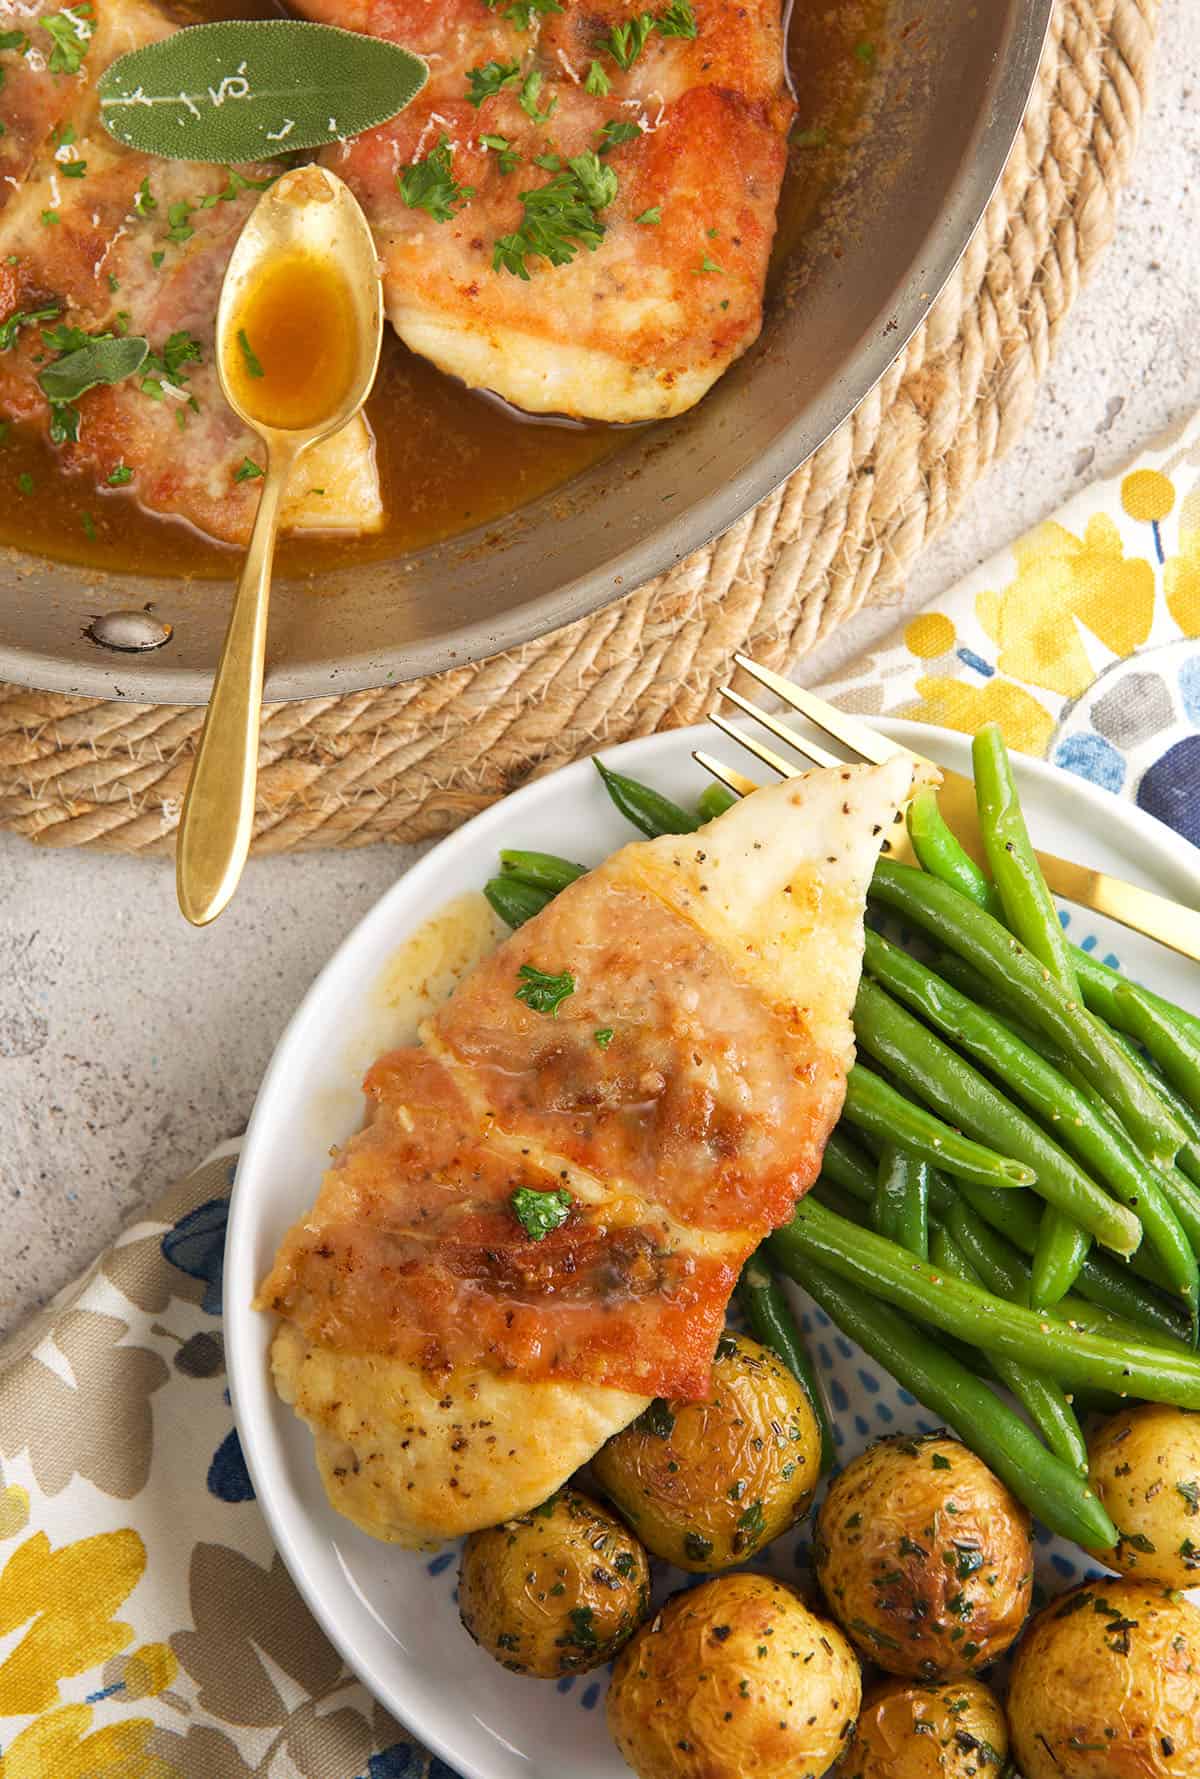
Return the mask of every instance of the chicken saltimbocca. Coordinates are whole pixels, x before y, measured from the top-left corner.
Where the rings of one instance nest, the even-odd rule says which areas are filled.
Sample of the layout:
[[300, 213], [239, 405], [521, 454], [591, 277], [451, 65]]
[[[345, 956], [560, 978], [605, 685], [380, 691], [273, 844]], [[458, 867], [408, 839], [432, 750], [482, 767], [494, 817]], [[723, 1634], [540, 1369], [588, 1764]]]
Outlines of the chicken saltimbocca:
[[[359, 197], [377, 238], [393, 335], [367, 412], [307, 460], [284, 519], [318, 567], [339, 535], [367, 554], [396, 553], [509, 510], [615, 448], [610, 424], [664, 419], [692, 406], [758, 335], [788, 156], [790, 190], [819, 188], [825, 131], [788, 132], [795, 116], [780, 0], [660, 0], [648, 9], [619, 0], [294, 0], [297, 14], [401, 44], [427, 59], [429, 80], [415, 100], [384, 125], [314, 151]], [[96, 81], [122, 55], [213, 13], [153, 0], [88, 0], [54, 11], [53, 0], [0, 0], [0, 417], [6, 429], [0, 467], [7, 541], [135, 568], [219, 568], [214, 546], [244, 544], [255, 509], [263, 450], [224, 404], [212, 358], [216, 302], [232, 245], [260, 191], [299, 157], [233, 168], [145, 155], [119, 144], [102, 126]], [[825, 25], [806, 12], [792, 60], [840, 119], [850, 117], [871, 62], [849, 24]], [[145, 339], [149, 355], [135, 373], [57, 400], [52, 366], [89, 340]], [[247, 15], [278, 16], [275, 0], [246, 0]]]
[[883, 833], [910, 789], [911, 763], [899, 758], [880, 767], [825, 770], [756, 793], [695, 834], [631, 844], [573, 884], [474, 969], [421, 1032], [421, 1045], [383, 1056], [367, 1076], [368, 1123], [337, 1155], [312, 1209], [287, 1235], [256, 1302], [281, 1318], [271, 1352], [276, 1389], [312, 1427], [321, 1475], [335, 1508], [378, 1538], [416, 1545], [491, 1525], [537, 1506], [654, 1397], [703, 1398], [730, 1294], [744, 1260], [812, 1184], [841, 1105], [853, 1047], [850, 1015], [861, 967], [864, 899]]

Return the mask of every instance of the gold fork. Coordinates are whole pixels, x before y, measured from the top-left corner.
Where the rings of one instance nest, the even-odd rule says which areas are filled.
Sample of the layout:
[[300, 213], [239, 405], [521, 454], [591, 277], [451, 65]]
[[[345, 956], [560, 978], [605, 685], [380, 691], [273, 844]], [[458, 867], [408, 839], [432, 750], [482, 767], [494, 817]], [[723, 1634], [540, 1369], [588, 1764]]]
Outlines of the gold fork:
[[[734, 660], [748, 675], [861, 760], [878, 764], [900, 753], [941, 773], [940, 810], [965, 850], [982, 866], [987, 862], [978, 825], [974, 785], [970, 779], [928, 760], [740, 653]], [[1200, 962], [1200, 912], [1100, 871], [1039, 851], [1037, 855], [1049, 888], [1060, 897], [1100, 913]], [[726, 685], [720, 695], [793, 750], [816, 766], [840, 766], [846, 762]], [[715, 726], [779, 775], [789, 778], [804, 770], [716, 711], [709, 716]], [[757, 788], [754, 781], [700, 749], [693, 755], [702, 768], [741, 796]], [[902, 820], [884, 843], [890, 857], [909, 864], [916, 861]]]

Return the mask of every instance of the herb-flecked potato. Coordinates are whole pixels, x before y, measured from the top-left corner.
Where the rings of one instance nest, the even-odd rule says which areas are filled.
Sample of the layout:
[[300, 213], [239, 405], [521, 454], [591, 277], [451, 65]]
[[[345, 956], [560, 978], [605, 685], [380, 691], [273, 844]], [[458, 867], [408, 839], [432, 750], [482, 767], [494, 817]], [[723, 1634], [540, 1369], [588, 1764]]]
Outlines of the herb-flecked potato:
[[646, 1615], [649, 1607], [649, 1566], [643, 1546], [606, 1508], [574, 1488], [565, 1487], [538, 1509], [495, 1528], [474, 1533], [466, 1541], [460, 1566], [459, 1607], [463, 1624], [474, 1639], [513, 1672], [549, 1678], [594, 1668], [609, 1662]]
[[936, 1683], [890, 1680], [869, 1691], [852, 1737], [837, 1771], [839, 1779], [1001, 1779], [1008, 1752], [1008, 1733], [1004, 1713], [995, 1695], [977, 1680]]
[[1200, 1611], [1155, 1584], [1106, 1577], [1057, 1598], [1038, 1614], [1017, 1649], [1007, 1703], [1014, 1756], [1024, 1779], [1194, 1779], [1200, 1772]]
[[793, 1589], [764, 1575], [744, 1573], [721, 1576], [677, 1595], [635, 1636], [618, 1659], [608, 1697], [609, 1725], [621, 1754], [640, 1779], [818, 1779], [838, 1756], [853, 1728], [861, 1697], [860, 1670], [852, 1649], [835, 1627], [812, 1614]]
[[692, 1572], [711, 1573], [740, 1564], [802, 1517], [811, 1501], [820, 1468], [820, 1433], [806, 1395], [790, 1370], [774, 1353], [748, 1337], [725, 1333], [718, 1342], [709, 1397], [703, 1401], [656, 1400], [636, 1421], [605, 1444], [592, 1462], [595, 1478], [652, 1553]]
[[861, 1454], [835, 1479], [822, 1506], [815, 1541], [816, 1572], [833, 1613], [861, 1652], [892, 1674], [930, 1680], [965, 1677], [999, 1657], [1015, 1640], [1027, 1615], [1032, 1595], [1031, 1516], [981, 1460], [958, 1441], [941, 1433], [917, 1439], [897, 1436], [881, 1440]]
[[1121, 1535], [1115, 1550], [1100, 1553], [1101, 1560], [1128, 1575], [1173, 1587], [1191, 1587], [1200, 1583], [1200, 1414], [1158, 1404], [1140, 1404], [1120, 1411], [1101, 1425], [1089, 1442], [1089, 1471], [1092, 1484]]

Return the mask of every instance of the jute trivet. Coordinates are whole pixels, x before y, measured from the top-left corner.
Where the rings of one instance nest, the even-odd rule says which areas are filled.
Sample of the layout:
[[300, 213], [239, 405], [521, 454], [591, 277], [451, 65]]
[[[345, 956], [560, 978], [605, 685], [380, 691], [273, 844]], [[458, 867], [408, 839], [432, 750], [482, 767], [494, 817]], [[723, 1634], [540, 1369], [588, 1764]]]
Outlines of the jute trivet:
[[[787, 484], [715, 543], [642, 589], [586, 620], [491, 660], [403, 686], [270, 708], [263, 727], [256, 848], [261, 852], [418, 839], [445, 831], [527, 779], [605, 743], [701, 719], [738, 648], [786, 668], [863, 604], [897, 590], [919, 550], [955, 514], [975, 481], [1022, 429], [1074, 294], [1112, 234], [1116, 202], [1128, 174], [1147, 92], [1159, 0], [1059, 0], [1032, 103], [1001, 183], [964, 260], [906, 350], [863, 404]], [[149, 853], [169, 852], [202, 712], [198, 708], [107, 703], [0, 686], [0, 823], [48, 845], [88, 845]]]

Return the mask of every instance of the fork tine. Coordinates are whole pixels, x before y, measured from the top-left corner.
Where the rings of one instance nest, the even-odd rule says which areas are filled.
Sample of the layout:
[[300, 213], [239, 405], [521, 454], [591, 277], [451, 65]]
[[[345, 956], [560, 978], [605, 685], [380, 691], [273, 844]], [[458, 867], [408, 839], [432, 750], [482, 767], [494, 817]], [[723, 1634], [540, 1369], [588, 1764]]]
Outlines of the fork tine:
[[870, 762], [880, 764], [900, 753], [921, 760], [925, 758], [883, 736], [866, 724], [850, 716], [774, 672], [761, 666], [740, 652], [734, 658], [737, 665], [750, 676], [802, 714], [819, 729]]
[[801, 768], [787, 761], [780, 755], [753, 736], [735, 726], [718, 712], [711, 712], [708, 720], [730, 739], [746, 749], [784, 779], [800, 775]]
[[733, 793], [739, 796], [749, 795], [759, 787], [757, 783], [703, 750], [693, 750], [693, 757], [696, 762]]
[[738, 708], [768, 729], [772, 734], [819, 767], [837, 767], [845, 764], [842, 760], [817, 744], [798, 735], [773, 714], [763, 711], [728, 685], [719, 688], [720, 694], [729, 700]]

